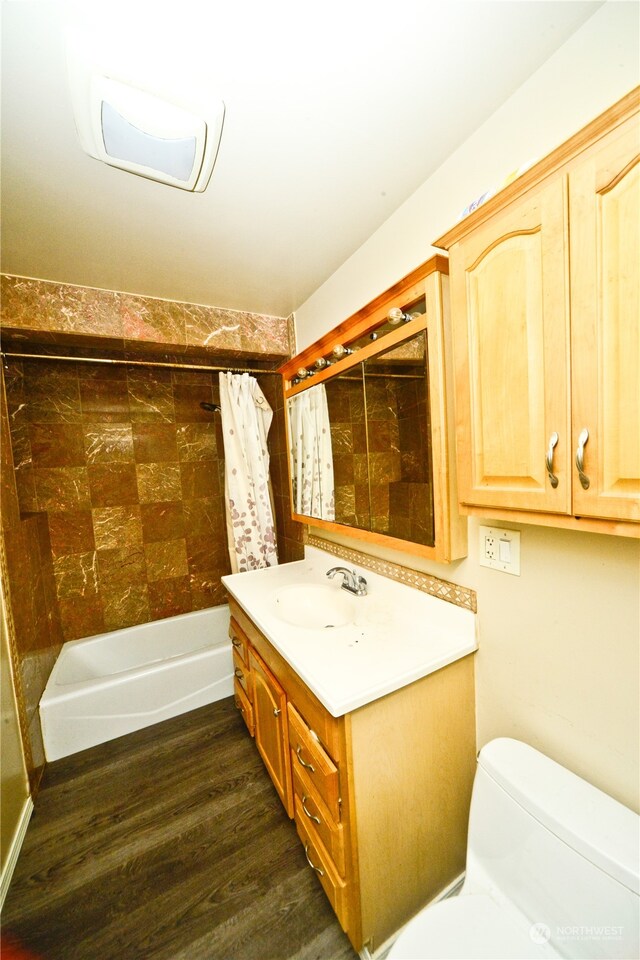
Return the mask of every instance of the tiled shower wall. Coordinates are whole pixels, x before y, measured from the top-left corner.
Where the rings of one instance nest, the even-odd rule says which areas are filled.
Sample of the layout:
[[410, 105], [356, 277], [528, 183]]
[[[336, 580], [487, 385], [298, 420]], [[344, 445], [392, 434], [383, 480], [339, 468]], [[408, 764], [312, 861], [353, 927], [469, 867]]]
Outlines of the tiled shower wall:
[[[200, 401], [218, 402], [217, 373], [48, 361], [11, 361], [7, 373], [7, 393], [20, 511], [41, 512], [47, 515], [58, 603], [64, 640], [70, 640], [223, 603], [226, 596], [220, 578], [229, 571], [223, 496], [223, 446], [220, 415], [201, 410]], [[279, 387], [278, 376], [262, 377]]]

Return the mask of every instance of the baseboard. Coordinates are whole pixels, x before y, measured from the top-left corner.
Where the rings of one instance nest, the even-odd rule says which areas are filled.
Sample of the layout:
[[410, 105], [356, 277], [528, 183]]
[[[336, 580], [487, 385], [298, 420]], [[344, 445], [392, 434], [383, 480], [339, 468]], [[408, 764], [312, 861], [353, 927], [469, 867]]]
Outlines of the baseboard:
[[33, 802], [30, 796], [25, 801], [15, 833], [7, 856], [5, 865], [0, 878], [0, 909], [2, 908], [13, 874], [30, 819], [33, 809]]
[[[367, 946], [363, 947], [359, 954], [360, 960], [384, 960], [396, 940], [404, 928], [404, 926], [386, 941], [372, 954]], [[445, 899], [456, 895], [464, 882], [465, 876], [465, 872], [463, 872], [426, 905], [423, 909]]]

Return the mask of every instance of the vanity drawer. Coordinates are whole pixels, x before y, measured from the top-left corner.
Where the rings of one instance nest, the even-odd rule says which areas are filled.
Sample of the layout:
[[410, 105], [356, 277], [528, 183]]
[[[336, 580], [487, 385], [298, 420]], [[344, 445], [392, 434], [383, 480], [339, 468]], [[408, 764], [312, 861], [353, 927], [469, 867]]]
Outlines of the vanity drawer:
[[331, 861], [321, 844], [315, 842], [305, 823], [298, 816], [296, 808], [296, 828], [304, 849], [308, 864], [317, 875], [344, 931], [348, 931], [348, 909], [347, 886], [344, 880], [340, 878]]
[[293, 769], [303, 768], [307, 778], [328, 809], [330, 816], [337, 822], [341, 820], [339, 770], [319, 741], [289, 701], [288, 708], [290, 745]]
[[237, 653], [246, 666], [249, 667], [248, 650], [249, 641], [246, 635], [235, 619], [231, 616], [229, 628], [229, 634], [232, 644], [234, 653]]
[[295, 816], [306, 824], [309, 834], [321, 842], [335, 864], [337, 871], [341, 876], [345, 876], [344, 831], [342, 824], [338, 824], [333, 821], [326, 806], [306, 777], [302, 769], [296, 764], [293, 769], [293, 779], [295, 802]]
[[253, 693], [250, 678], [250, 670], [240, 656], [235, 647], [233, 653], [234, 677], [236, 682], [240, 685], [249, 701], [253, 702]]
[[240, 684], [237, 679], [234, 679], [234, 697], [236, 706], [240, 712], [250, 734], [253, 738], [255, 730], [253, 708], [245, 693], [243, 688]]

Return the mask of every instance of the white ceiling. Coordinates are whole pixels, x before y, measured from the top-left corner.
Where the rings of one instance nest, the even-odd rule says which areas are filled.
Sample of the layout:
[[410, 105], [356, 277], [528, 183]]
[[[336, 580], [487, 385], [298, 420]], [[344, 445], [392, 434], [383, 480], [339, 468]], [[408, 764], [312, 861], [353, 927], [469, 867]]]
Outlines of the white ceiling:
[[[3, 7], [2, 202], [2, 270], [7, 273], [286, 316], [309, 297], [477, 127], [602, 5], [598, 2], [430, 2], [418, 0], [302, 0], [177, 2], [5, 2]], [[221, 97], [227, 110], [217, 163], [206, 192], [193, 194], [119, 171], [82, 153], [75, 130], [66, 75], [66, 31], [73, 24], [110, 74], [195, 109]]]

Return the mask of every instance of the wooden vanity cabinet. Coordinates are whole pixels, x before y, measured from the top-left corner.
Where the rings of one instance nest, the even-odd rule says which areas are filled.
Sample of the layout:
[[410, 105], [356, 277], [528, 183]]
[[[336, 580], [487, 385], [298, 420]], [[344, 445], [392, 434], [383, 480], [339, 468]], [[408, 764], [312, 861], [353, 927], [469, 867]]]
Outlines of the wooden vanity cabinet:
[[253, 685], [253, 701], [255, 732], [255, 741], [269, 774], [289, 816], [293, 816], [293, 794], [292, 790], [287, 717], [287, 703], [285, 691], [254, 649], [250, 649], [249, 655]]
[[640, 535], [640, 242], [640, 162], [639, 93], [635, 91], [475, 212], [435, 244], [449, 250], [457, 416], [458, 491], [464, 511], [471, 514], [635, 536]]
[[[233, 598], [229, 598], [232, 637], [244, 636], [247, 644], [258, 747], [289, 816], [293, 817], [310, 869], [314, 870], [342, 926], [356, 950], [376, 950], [433, 897], [460, 875], [465, 865], [467, 825], [475, 764], [475, 724], [473, 659], [471, 655], [382, 698], [338, 718], [332, 716], [255, 625]], [[275, 719], [283, 723], [272, 724], [269, 712], [287, 706]], [[285, 773], [278, 765], [285, 750], [287, 758]]]

